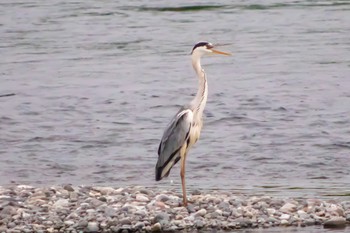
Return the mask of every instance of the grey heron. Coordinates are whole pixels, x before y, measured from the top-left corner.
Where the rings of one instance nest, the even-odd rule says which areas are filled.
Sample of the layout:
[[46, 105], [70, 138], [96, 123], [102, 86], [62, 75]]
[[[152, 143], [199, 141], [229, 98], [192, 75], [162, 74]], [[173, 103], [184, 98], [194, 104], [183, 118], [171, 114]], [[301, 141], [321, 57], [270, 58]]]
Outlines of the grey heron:
[[198, 77], [199, 85], [195, 98], [188, 104], [183, 106], [172, 119], [164, 131], [158, 150], [158, 160], [155, 169], [155, 180], [158, 181], [168, 176], [172, 167], [181, 159], [181, 169], [180, 173], [182, 185], [183, 199], [183, 205], [187, 207], [187, 201], [185, 179], [185, 162], [189, 149], [196, 143], [200, 136], [201, 129], [203, 125], [202, 115], [207, 101], [208, 91], [208, 87], [206, 74], [203, 69], [200, 61], [202, 56], [209, 54], [231, 55], [232, 54], [216, 50], [214, 45], [208, 42], [198, 42], [193, 48], [191, 53], [192, 65]]

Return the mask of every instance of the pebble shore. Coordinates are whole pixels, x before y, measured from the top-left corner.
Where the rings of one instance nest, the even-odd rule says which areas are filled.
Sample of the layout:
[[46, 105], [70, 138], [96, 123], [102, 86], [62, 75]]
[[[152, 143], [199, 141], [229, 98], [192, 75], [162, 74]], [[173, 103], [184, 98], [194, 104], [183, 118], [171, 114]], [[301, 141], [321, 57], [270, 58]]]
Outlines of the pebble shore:
[[206, 192], [194, 191], [187, 196], [191, 204], [186, 208], [181, 206], [182, 198], [179, 193], [171, 191], [156, 191], [142, 187], [115, 188], [107, 187], [91, 187], [85, 186], [73, 187], [69, 185], [40, 188], [24, 185], [20, 185], [12, 187], [0, 187], [0, 232], [12, 233], [49, 232], [137, 232], [174, 232], [185, 231], [190, 232], [199, 230], [208, 232], [227, 231], [244, 228], [263, 228], [287, 226], [303, 227], [321, 224], [325, 227], [345, 227], [350, 221], [350, 201], [337, 202], [314, 199], [297, 200], [293, 199], [280, 199], [267, 196], [238, 196], [228, 192]]

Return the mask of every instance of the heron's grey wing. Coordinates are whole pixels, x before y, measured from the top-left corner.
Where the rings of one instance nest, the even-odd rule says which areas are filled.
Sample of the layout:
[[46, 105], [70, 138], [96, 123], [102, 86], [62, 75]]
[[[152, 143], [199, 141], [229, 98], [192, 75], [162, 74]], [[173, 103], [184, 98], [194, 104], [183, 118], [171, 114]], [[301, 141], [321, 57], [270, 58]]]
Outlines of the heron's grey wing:
[[177, 154], [188, 138], [190, 130], [193, 120], [193, 112], [189, 109], [181, 109], [178, 113], [173, 119], [165, 130], [158, 149], [158, 160], [156, 166], [156, 181], [161, 179], [168, 174], [173, 165], [179, 160], [179, 155]]

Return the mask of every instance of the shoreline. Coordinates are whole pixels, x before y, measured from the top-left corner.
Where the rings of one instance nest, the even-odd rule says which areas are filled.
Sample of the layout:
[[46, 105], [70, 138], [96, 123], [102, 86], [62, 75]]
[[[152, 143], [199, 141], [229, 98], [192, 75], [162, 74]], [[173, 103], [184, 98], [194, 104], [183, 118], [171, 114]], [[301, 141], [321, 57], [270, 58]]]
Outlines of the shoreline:
[[284, 199], [267, 196], [252, 196], [231, 194], [226, 191], [210, 191], [206, 192], [194, 191], [188, 194], [189, 204], [187, 208], [181, 206], [183, 197], [178, 193], [171, 191], [160, 191], [138, 186], [117, 188], [107, 187], [73, 186], [67, 185], [63, 186], [37, 187], [25, 185], [17, 185], [15, 186], [0, 186], [0, 232], [98, 232], [147, 232], [168, 231], [172, 232], [197, 230], [204, 231], [227, 231], [246, 228], [295, 227], [305, 227], [315, 225], [321, 225], [325, 227], [342, 228], [350, 224], [350, 201], [341, 201], [314, 199], [294, 199], [290, 198]]

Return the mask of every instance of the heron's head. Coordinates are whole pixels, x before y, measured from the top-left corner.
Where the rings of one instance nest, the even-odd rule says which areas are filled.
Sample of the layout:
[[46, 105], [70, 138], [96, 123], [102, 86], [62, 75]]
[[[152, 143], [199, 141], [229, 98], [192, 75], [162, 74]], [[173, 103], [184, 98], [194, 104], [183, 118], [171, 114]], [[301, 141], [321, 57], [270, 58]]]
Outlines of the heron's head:
[[216, 46], [208, 42], [198, 42], [193, 48], [191, 54], [194, 56], [198, 56], [200, 57], [204, 55], [211, 54], [232, 55], [229, 53], [223, 52], [215, 49]]

